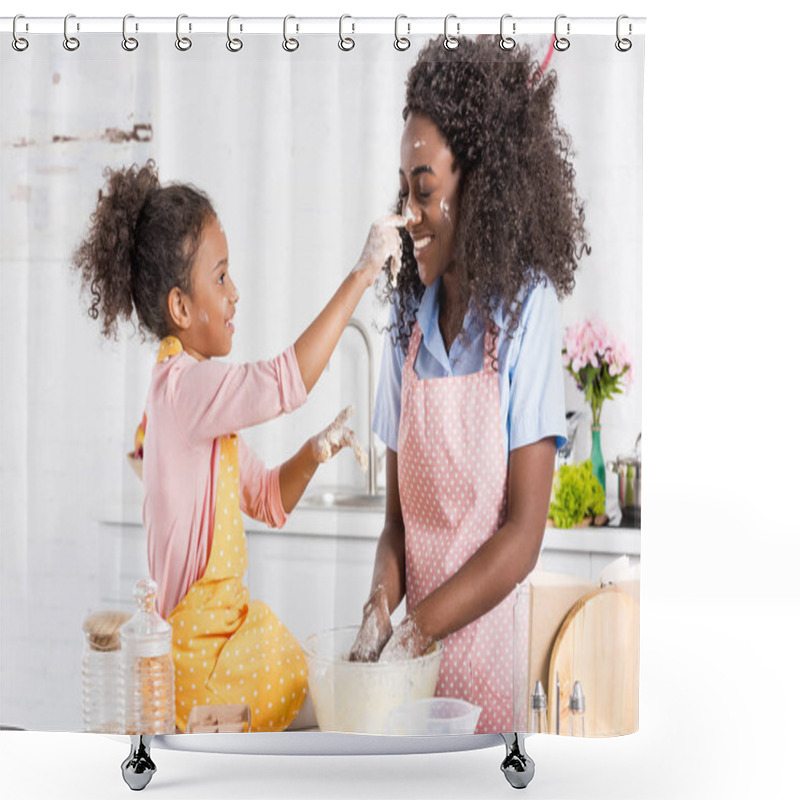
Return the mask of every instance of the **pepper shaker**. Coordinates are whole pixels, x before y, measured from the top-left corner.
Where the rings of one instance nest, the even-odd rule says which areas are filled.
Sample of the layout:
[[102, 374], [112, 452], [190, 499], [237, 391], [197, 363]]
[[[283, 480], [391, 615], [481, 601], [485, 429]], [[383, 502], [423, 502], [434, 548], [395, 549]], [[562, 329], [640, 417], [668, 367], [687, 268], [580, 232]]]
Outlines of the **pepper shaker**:
[[532, 733], [548, 733], [546, 713], [547, 709], [547, 698], [541, 681], [537, 680], [535, 686], [534, 691], [531, 697], [532, 721]]
[[570, 727], [569, 734], [572, 736], [577, 736], [581, 737], [585, 736], [584, 712], [585, 712], [585, 698], [580, 681], [575, 680], [569, 700], [570, 720]]

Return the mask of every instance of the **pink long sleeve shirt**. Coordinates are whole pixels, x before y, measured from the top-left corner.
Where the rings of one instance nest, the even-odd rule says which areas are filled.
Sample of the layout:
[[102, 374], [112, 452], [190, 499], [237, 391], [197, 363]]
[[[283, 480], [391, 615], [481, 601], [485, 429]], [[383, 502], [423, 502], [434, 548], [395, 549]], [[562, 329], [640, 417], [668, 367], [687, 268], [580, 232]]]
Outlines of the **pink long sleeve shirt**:
[[[256, 425], [298, 408], [307, 398], [293, 346], [273, 360], [242, 364], [228, 364], [213, 360], [199, 361], [183, 351], [154, 365], [146, 404], [147, 424], [143, 466], [144, 500], [143, 515], [150, 573], [158, 585], [158, 612], [166, 618], [203, 573], [212, 547], [215, 494], [219, 459], [219, 437]], [[240, 509], [248, 516], [281, 528], [287, 519], [280, 497], [278, 468], [270, 469], [239, 439]]]

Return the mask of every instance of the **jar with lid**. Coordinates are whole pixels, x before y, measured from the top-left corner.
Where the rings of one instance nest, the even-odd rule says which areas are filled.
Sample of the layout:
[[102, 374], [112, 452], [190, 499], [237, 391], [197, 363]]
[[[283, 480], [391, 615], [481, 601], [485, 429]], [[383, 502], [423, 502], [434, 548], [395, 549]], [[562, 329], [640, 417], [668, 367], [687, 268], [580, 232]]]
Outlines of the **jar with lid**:
[[120, 633], [121, 647], [121, 674], [122, 716], [125, 734], [175, 734], [174, 709], [174, 669], [172, 659], [172, 628], [155, 610], [157, 584], [147, 577], [137, 582], [133, 590], [138, 608], [132, 618], [122, 626]]
[[130, 617], [129, 612], [110, 610], [91, 613], [85, 619], [82, 628], [85, 636], [82, 663], [82, 703], [84, 730], [88, 732], [109, 733], [118, 733], [122, 730], [121, 723], [119, 687], [120, 653], [120, 628]]

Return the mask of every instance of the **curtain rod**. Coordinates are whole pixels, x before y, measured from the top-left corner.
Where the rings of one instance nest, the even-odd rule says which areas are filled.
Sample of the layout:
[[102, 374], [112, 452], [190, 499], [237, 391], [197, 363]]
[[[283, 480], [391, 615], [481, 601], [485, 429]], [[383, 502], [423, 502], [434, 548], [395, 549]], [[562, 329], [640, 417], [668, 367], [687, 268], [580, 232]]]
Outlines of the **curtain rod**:
[[[341, 20], [337, 17], [281, 17], [232, 17], [231, 30], [238, 34], [283, 34], [286, 26], [292, 34], [339, 34], [354, 35], [372, 33], [394, 34], [397, 28], [402, 36], [418, 34], [435, 35], [445, 33], [445, 17], [359, 17], [346, 15]], [[645, 31], [645, 17], [598, 18], [558, 15], [558, 35], [642, 35]], [[449, 15], [447, 28], [451, 36], [500, 33], [500, 17], [460, 17]], [[515, 17], [504, 14], [504, 35], [553, 34], [556, 26], [556, 17]], [[123, 17], [85, 17], [71, 14], [68, 19], [69, 34], [84, 33], [122, 33]], [[66, 21], [63, 17], [19, 16], [16, 28], [17, 34], [64, 34]], [[180, 27], [183, 34], [227, 34], [229, 22], [227, 17], [201, 17], [181, 14]], [[176, 33], [176, 17], [137, 17], [133, 15], [127, 18], [127, 33]], [[1, 17], [0, 32], [12, 34], [14, 17]]]

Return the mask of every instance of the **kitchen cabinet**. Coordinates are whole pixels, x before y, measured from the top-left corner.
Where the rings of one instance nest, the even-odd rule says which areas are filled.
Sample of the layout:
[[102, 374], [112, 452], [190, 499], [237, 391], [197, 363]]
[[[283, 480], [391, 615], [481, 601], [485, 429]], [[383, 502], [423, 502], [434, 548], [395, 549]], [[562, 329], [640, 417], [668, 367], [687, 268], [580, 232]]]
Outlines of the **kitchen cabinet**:
[[[262, 523], [246, 519], [249, 565], [247, 581], [252, 596], [266, 602], [299, 640], [319, 630], [360, 622], [362, 607], [370, 588], [376, 543], [383, 524], [383, 512], [299, 509], [292, 514], [282, 530], [271, 529]], [[571, 574], [584, 579], [597, 581], [603, 568], [621, 555], [629, 555], [633, 564], [638, 563], [640, 554], [640, 531], [635, 529], [590, 528], [570, 530], [546, 529], [540, 563], [545, 570]], [[101, 523], [102, 600], [107, 606], [133, 609], [132, 588], [136, 580], [147, 573], [146, 545], [140, 511], [131, 507], [123, 518]], [[395, 619], [403, 616], [403, 607], [395, 611]]]

